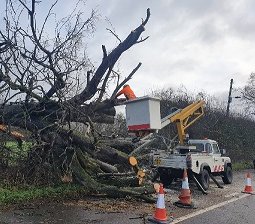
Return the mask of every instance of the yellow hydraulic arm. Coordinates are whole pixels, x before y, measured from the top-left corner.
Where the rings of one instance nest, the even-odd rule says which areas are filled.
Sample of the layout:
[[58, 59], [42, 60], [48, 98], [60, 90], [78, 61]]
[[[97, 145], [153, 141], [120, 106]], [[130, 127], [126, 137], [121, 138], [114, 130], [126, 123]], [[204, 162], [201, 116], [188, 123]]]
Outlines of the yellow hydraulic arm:
[[175, 122], [177, 125], [178, 134], [181, 146], [182, 144], [183, 146], [186, 135], [185, 137], [185, 130], [191, 125], [204, 115], [204, 107], [205, 102], [201, 100], [202, 101], [199, 101], [195, 102], [181, 110], [174, 114], [173, 116], [169, 117], [170, 123], [171, 123]]

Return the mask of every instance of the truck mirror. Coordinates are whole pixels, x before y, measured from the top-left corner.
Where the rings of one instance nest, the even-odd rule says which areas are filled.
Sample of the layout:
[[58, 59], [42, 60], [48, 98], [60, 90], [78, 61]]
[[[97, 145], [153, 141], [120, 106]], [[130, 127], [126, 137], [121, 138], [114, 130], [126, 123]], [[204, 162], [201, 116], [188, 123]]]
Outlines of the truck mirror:
[[220, 151], [221, 155], [225, 155], [226, 153], [226, 149], [220, 149]]

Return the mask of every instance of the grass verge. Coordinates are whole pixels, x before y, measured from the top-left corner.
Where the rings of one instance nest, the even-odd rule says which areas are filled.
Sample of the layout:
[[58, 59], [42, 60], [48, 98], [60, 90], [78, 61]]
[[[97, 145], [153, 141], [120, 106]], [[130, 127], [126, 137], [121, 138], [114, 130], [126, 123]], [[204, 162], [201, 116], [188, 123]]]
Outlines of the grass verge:
[[9, 187], [11, 188], [5, 187], [0, 188], [0, 205], [10, 205], [26, 203], [32, 201], [30, 202], [37, 200], [55, 200], [59, 200], [71, 198], [70, 199], [76, 198], [81, 195], [87, 195], [86, 188], [76, 185], [59, 185], [61, 186], [51, 187], [31, 187], [25, 188]]
[[252, 162], [242, 161], [240, 162], [234, 162], [232, 165], [232, 169], [236, 171], [248, 169], [253, 169], [253, 166]]

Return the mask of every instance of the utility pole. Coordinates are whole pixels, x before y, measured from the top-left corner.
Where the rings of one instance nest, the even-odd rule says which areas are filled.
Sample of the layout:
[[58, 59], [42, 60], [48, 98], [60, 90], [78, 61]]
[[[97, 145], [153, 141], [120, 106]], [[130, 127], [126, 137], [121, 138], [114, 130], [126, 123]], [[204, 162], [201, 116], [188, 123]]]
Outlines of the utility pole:
[[231, 79], [230, 82], [230, 86], [228, 98], [228, 101], [226, 114], [227, 118], [229, 116], [229, 112], [230, 104], [232, 100], [231, 94], [232, 92], [233, 79]]

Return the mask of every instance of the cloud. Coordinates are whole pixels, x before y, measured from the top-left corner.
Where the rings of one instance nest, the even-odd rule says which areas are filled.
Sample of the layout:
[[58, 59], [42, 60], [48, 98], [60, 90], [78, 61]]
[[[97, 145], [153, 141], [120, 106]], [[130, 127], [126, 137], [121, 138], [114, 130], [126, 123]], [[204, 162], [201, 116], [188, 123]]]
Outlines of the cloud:
[[[121, 67], [125, 74], [133, 68], [140, 61], [144, 64], [131, 81], [131, 83], [142, 92], [151, 87], [176, 87], [182, 85], [186, 85], [187, 89], [200, 91], [202, 88], [212, 94], [217, 92], [224, 91], [228, 88], [230, 78], [234, 78], [236, 86], [241, 86], [245, 84], [250, 73], [254, 70], [255, 60], [253, 56], [255, 47], [254, 38], [255, 16], [254, 12], [255, 8], [255, 3], [252, 1], [233, 1], [205, 0], [152, 1], [148, 0], [144, 1], [138, 1], [122, 0], [120, 5], [114, 0], [102, 3], [101, 8], [108, 5], [111, 10], [107, 10], [107, 16], [115, 27], [121, 37], [124, 37], [140, 23], [140, 18], [145, 16], [146, 7], [151, 7], [151, 17], [143, 36], [149, 35], [151, 37], [147, 41], [132, 48], [121, 57]], [[108, 46], [112, 46], [110, 42], [107, 42]]]
[[[211, 93], [225, 91], [228, 87], [230, 79], [233, 78], [237, 87], [243, 86], [248, 79], [249, 74], [255, 70], [255, 59], [254, 54], [255, 44], [254, 40], [255, 36], [255, 2], [251, 0], [241, 0], [237, 1], [227, 0], [156, 0], [107, 0], [87, 0], [80, 9], [86, 12], [84, 18], [88, 15], [92, 8], [95, 8], [100, 16], [95, 34], [87, 42], [89, 55], [96, 66], [100, 64], [102, 57], [101, 45], [105, 45], [109, 52], [120, 42], [105, 28], [113, 28], [122, 40], [134, 29], [138, 26], [146, 15], [146, 9], [151, 8], [151, 17], [142, 36], [150, 36], [148, 40], [131, 48], [121, 56], [119, 66], [125, 78], [139, 62], [143, 63], [141, 67], [130, 82], [137, 90], [141, 94], [155, 87], [177, 87], [183, 84], [188, 89], [198, 91], [203, 89]], [[63, 0], [56, 13], [62, 15], [67, 14], [74, 5], [73, 1]]]

